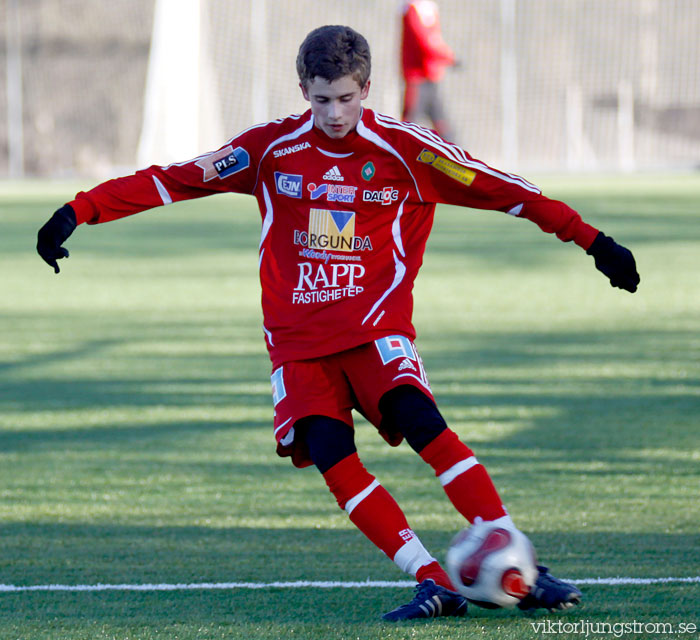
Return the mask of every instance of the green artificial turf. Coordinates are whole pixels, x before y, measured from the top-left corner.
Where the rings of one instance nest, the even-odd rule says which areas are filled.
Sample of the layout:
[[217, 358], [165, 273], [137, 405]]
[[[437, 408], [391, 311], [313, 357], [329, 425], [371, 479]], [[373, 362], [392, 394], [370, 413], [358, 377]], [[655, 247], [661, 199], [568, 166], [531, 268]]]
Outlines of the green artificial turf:
[[[79, 228], [66, 244], [72, 253], [57, 277], [35, 254], [36, 229], [82, 185], [0, 183], [0, 585], [53, 585], [227, 583], [231, 582], [407, 580], [401, 572], [353, 528], [314, 469], [297, 470], [274, 454], [268, 361], [262, 337], [257, 262], [260, 222], [253, 198], [222, 196], [175, 205], [109, 224]], [[611, 287], [584, 251], [540, 232], [536, 225], [498, 213], [440, 207], [415, 294], [418, 344], [443, 415], [489, 470], [514, 520], [534, 541], [541, 561], [570, 579], [697, 577], [700, 573], [700, 275], [700, 176], [544, 177], [537, 182], [635, 253], [642, 281], [634, 296]], [[168, 591], [0, 591], [0, 639], [337, 639], [585, 638], [573, 627], [537, 626], [580, 622], [592, 637], [671, 637], [665, 627], [656, 635], [622, 624], [669, 624], [677, 637], [699, 638], [688, 625], [699, 624], [700, 583], [583, 585], [584, 606], [557, 616], [470, 608], [470, 617], [390, 625], [379, 620], [382, 613], [411, 598], [409, 588], [183, 589]], [[405, 444], [393, 450], [361, 418], [357, 426], [358, 450], [367, 467], [397, 499], [417, 533], [438, 559], [464, 523], [451, 507], [431, 471]]]

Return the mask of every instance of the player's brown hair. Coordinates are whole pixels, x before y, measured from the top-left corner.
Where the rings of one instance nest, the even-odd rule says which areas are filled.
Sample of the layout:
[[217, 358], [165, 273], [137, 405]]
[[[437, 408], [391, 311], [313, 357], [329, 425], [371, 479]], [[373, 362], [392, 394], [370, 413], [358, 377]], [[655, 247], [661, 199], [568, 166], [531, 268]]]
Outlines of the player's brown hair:
[[352, 75], [360, 87], [364, 87], [370, 77], [371, 67], [371, 59], [370, 50], [367, 40], [359, 33], [347, 26], [327, 25], [318, 28], [310, 32], [300, 46], [296, 62], [297, 73], [302, 84], [306, 87], [317, 76], [331, 82], [347, 75]]

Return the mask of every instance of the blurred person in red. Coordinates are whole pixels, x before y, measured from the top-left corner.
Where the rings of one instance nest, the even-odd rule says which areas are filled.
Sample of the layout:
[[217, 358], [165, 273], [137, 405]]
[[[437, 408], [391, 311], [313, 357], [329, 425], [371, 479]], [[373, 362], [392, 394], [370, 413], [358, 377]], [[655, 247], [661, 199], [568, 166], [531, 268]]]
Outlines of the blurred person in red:
[[440, 94], [439, 85], [447, 68], [456, 64], [454, 53], [443, 39], [441, 32], [438, 4], [432, 0], [404, 1], [403, 10], [401, 48], [402, 73], [405, 84], [403, 100], [402, 120], [416, 122], [427, 119], [435, 131], [446, 140], [454, 141], [453, 131], [448, 119]]

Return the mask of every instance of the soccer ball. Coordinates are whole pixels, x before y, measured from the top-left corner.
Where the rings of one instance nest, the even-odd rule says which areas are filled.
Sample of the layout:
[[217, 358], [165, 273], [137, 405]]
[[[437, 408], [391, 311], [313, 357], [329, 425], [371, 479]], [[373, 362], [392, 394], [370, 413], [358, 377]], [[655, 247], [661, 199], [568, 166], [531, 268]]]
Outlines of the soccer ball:
[[534, 549], [529, 539], [521, 532], [513, 527], [507, 527], [492, 521], [481, 521], [459, 533], [453, 540], [447, 552], [446, 563], [449, 576], [453, 584], [462, 595], [474, 603], [488, 608], [513, 607], [528, 594], [536, 579], [538, 574]]

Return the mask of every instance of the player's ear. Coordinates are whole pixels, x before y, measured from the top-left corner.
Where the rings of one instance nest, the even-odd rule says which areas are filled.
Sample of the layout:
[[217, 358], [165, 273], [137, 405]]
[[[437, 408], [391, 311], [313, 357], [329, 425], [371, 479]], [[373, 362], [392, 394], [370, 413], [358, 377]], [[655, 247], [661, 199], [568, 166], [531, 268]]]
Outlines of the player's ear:
[[299, 86], [302, 92], [303, 96], [305, 100], [310, 101], [309, 95], [307, 90], [303, 82], [299, 82]]
[[361, 89], [360, 99], [363, 100], [367, 97], [369, 92], [371, 81], [368, 79], [364, 86]]

